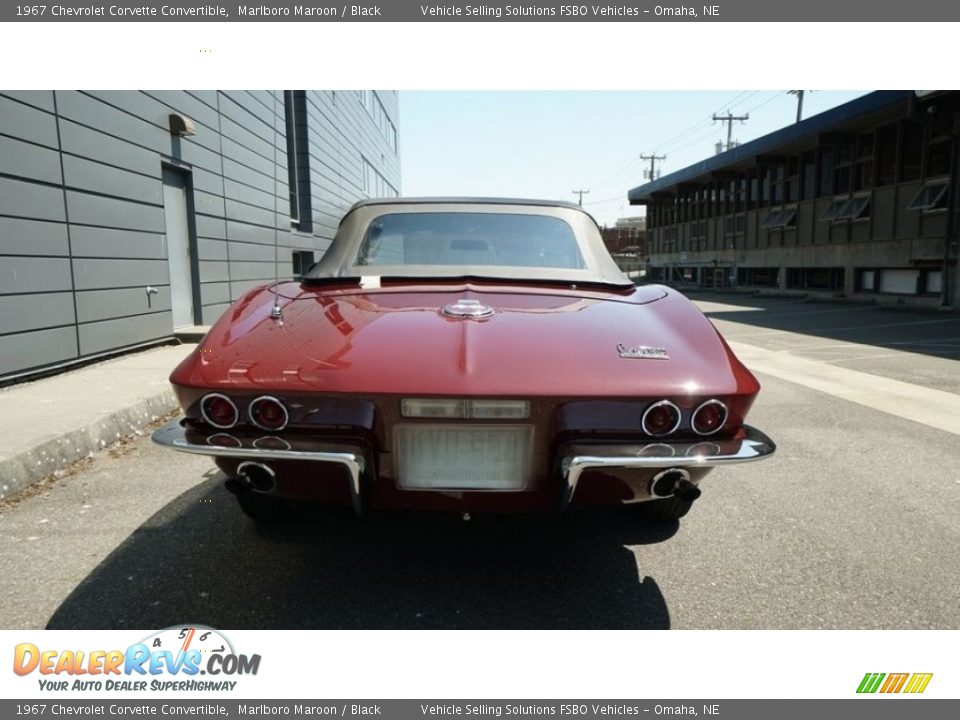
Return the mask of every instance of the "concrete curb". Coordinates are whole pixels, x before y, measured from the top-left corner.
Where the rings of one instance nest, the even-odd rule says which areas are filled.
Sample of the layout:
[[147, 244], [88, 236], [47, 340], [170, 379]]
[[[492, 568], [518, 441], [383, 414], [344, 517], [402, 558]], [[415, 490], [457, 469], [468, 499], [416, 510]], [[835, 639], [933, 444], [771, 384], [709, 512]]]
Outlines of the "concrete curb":
[[0, 501], [11, 496], [128, 436], [144, 434], [143, 426], [176, 410], [178, 405], [166, 378], [170, 371], [192, 346], [171, 346], [132, 354], [21, 385], [4, 388], [0, 395]]
[[31, 486], [49, 475], [61, 471], [74, 462], [87, 457], [126, 436], [144, 434], [142, 428], [150, 422], [177, 409], [177, 404], [172, 391], [169, 390], [139, 401], [123, 409], [112, 412], [84, 427], [51, 439], [13, 457], [0, 459], [0, 500], [9, 497]]

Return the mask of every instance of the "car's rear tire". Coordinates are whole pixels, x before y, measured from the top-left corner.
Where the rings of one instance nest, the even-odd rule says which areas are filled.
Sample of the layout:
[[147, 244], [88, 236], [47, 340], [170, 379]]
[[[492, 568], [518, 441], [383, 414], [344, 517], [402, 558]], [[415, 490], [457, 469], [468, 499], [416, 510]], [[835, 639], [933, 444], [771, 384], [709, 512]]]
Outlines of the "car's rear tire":
[[289, 516], [291, 508], [288, 502], [280, 498], [260, 493], [244, 490], [237, 495], [237, 500], [242, 512], [258, 524], [268, 526], [276, 525]]
[[678, 520], [686, 515], [694, 503], [691, 501], [685, 501], [677, 497], [669, 497], [661, 499], [640, 503], [637, 507], [640, 512], [645, 519], [659, 522], [666, 522]]

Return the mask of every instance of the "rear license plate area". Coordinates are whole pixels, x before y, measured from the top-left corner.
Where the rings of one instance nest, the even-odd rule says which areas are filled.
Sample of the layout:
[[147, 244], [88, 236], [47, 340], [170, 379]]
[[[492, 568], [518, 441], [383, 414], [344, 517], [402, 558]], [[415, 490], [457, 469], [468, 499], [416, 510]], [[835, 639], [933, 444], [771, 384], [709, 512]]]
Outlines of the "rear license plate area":
[[396, 427], [397, 468], [400, 488], [415, 490], [452, 490], [517, 491], [525, 488], [529, 477], [533, 430], [529, 425], [483, 424], [446, 425], [442, 424], [409, 424]]

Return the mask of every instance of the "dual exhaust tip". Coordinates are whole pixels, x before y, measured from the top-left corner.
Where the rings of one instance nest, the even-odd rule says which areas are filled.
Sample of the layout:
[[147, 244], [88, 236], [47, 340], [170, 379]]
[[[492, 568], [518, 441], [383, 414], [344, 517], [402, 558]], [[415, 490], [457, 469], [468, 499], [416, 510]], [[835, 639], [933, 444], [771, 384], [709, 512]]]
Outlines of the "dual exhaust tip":
[[670, 468], [657, 474], [651, 482], [650, 493], [653, 497], [661, 499], [671, 497], [676, 497], [685, 502], [692, 503], [700, 497], [702, 491], [691, 482], [689, 472], [681, 468]]
[[226, 489], [234, 494], [238, 494], [245, 491], [253, 491], [261, 493], [272, 493], [276, 487], [276, 474], [269, 466], [261, 462], [245, 461], [238, 466], [236, 476], [227, 480], [225, 484]]

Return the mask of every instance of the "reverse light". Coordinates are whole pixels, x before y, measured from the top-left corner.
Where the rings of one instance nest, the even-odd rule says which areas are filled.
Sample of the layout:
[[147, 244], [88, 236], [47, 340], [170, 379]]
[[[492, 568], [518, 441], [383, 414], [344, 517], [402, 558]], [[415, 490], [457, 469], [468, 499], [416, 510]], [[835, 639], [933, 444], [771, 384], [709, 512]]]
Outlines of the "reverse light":
[[681, 414], [679, 408], [672, 402], [664, 399], [650, 405], [644, 413], [641, 420], [641, 425], [645, 433], [652, 436], [660, 436], [672, 433], [678, 429], [681, 421]]
[[239, 415], [236, 405], [227, 397], [218, 393], [210, 393], [203, 398], [200, 405], [201, 415], [206, 422], [214, 427], [221, 429], [228, 429], [236, 425]]
[[694, 432], [700, 435], [710, 435], [716, 432], [723, 426], [726, 421], [728, 412], [725, 404], [717, 399], [711, 399], [703, 403], [694, 410], [691, 419], [691, 426]]
[[530, 402], [523, 400], [467, 400], [469, 413], [468, 417], [475, 419], [525, 419], [530, 417]]
[[249, 406], [249, 416], [252, 423], [263, 430], [276, 431], [281, 430], [287, 425], [289, 418], [286, 408], [279, 400], [270, 396], [262, 396], [253, 400]]
[[401, 414], [408, 418], [453, 419], [527, 419], [530, 415], [530, 402], [525, 400], [451, 399], [410, 398], [401, 400]]

